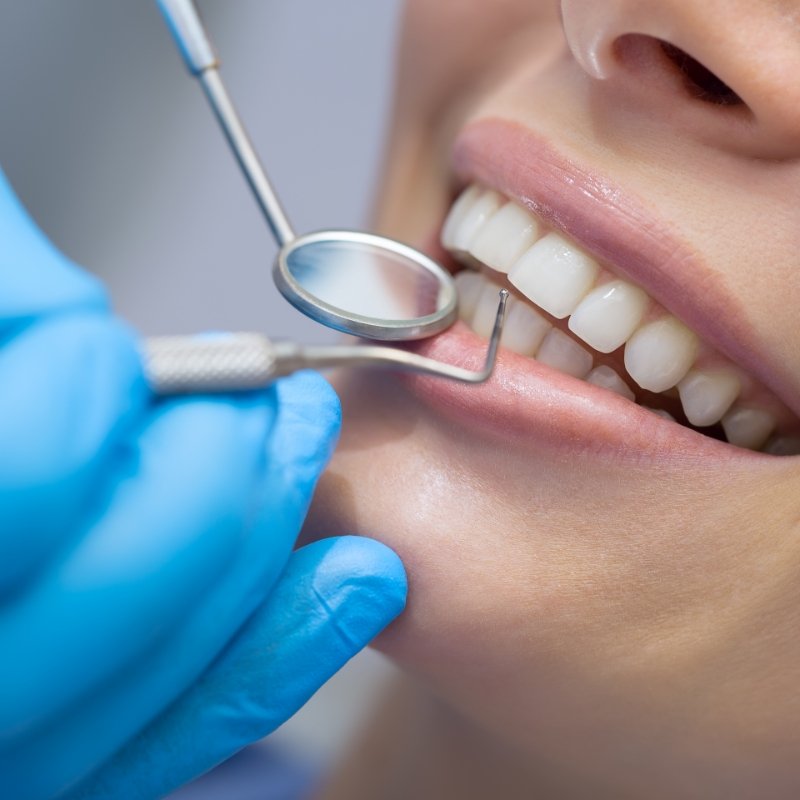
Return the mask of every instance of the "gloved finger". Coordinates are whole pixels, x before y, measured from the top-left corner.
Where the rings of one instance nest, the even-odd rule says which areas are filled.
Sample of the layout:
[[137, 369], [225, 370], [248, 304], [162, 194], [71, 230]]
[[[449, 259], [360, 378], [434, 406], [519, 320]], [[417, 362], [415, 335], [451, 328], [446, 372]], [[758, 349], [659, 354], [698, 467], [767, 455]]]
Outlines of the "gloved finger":
[[327, 463], [336, 445], [341, 424], [341, 408], [339, 400], [332, 388], [322, 376], [312, 371], [302, 371], [276, 383], [279, 414], [279, 422], [271, 432], [270, 447], [270, 457], [267, 467], [270, 478], [267, 482], [271, 488], [279, 481], [285, 491], [294, 491], [303, 495], [307, 494], [306, 487], [316, 482], [320, 471], [320, 465]]
[[[197, 601], [192, 611], [148, 652], [33, 735], [0, 752], [0, 773], [16, 786], [18, 799], [51, 797], [101, 764], [180, 695], [209, 665], [253, 611], [261, 605], [283, 569], [304, 518], [316, 479], [326, 463], [338, 431], [340, 415], [338, 399], [323, 378], [308, 372], [279, 382], [275, 387], [277, 397], [276, 418], [265, 447], [267, 466], [260, 481], [260, 505], [251, 518], [251, 528], [226, 572]], [[286, 473], [294, 474], [294, 482], [287, 490]], [[45, 772], [37, 766], [42, 763], [49, 765]]]
[[106, 314], [60, 315], [26, 328], [0, 351], [0, 596], [69, 544], [69, 535], [101, 483], [106, 459], [132, 425], [143, 414], [149, 398], [133, 336], [121, 324]]
[[[252, 507], [254, 488], [263, 468], [265, 441], [274, 406], [261, 395], [240, 399], [191, 399], [166, 404], [154, 411], [136, 443], [120, 451], [112, 467], [116, 486], [84, 536], [49, 567], [32, 586], [0, 610], [0, 640], [7, 657], [0, 661], [0, 740], [18, 736], [40, 724], [110, 676], [163, 637], [217, 579], [240, 546]], [[54, 680], [53, 667], [58, 664], [58, 680]]]
[[38, 228], [16, 197], [4, 174], [0, 170], [0, 337], [7, 328], [51, 312], [72, 309], [96, 310], [105, 308], [107, 304], [105, 292], [98, 281], [79, 269], [55, 248]]
[[271, 732], [298, 710], [310, 696], [403, 610], [406, 596], [406, 578], [400, 559], [385, 546], [371, 539], [346, 537], [315, 542], [296, 552], [272, 594], [198, 683], [70, 796], [71, 800], [114, 797], [129, 800], [158, 797], [201, 774], [245, 746]]

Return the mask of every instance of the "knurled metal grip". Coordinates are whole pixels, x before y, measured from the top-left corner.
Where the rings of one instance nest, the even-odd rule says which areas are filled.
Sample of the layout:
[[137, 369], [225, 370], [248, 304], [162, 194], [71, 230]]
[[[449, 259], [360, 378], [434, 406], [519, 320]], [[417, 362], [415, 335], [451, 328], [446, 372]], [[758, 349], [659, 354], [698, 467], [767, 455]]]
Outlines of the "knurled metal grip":
[[276, 352], [270, 340], [260, 334], [242, 333], [213, 336], [182, 336], [158, 337], [145, 340], [143, 350], [145, 373], [151, 387], [156, 394], [167, 395], [198, 393], [214, 393], [262, 388], [276, 378]]

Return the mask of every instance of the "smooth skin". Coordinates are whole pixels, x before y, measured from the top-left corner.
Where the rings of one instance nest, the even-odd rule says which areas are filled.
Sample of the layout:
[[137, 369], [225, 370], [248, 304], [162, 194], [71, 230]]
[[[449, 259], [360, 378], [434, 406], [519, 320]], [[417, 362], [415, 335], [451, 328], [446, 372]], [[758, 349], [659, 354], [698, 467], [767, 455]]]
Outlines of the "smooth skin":
[[0, 174], [0, 652], [0, 794], [20, 800], [47, 798], [155, 798], [196, 776], [282, 724], [326, 680], [394, 618], [405, 606], [406, 580], [401, 562], [389, 548], [368, 538], [338, 537], [292, 552], [314, 488], [336, 442], [340, 421], [339, 399], [319, 375], [302, 372], [263, 391], [237, 396], [154, 399], [145, 383], [137, 338], [112, 315], [101, 286], [58, 253], [31, 221]]
[[[412, 595], [407, 614], [378, 641], [410, 677], [388, 706], [326, 797], [331, 798], [647, 798], [793, 798], [800, 795], [800, 474], [797, 458], [778, 459], [756, 471], [694, 461], [635, 464], [579, 456], [556, 458], [524, 439], [479, 431], [423, 404], [397, 380], [341, 374], [335, 382], [345, 407], [342, 444], [321, 486], [311, 519], [315, 529], [374, 531], [404, 558]], [[717, 312], [736, 320], [738, 334], [758, 337], [791, 390], [800, 393], [800, 274], [797, 261], [800, 244], [800, 2], [656, 0], [499, 0], [407, 1], [396, 111], [380, 214], [382, 231], [420, 245], [430, 241], [448, 208], [454, 190], [450, 148], [462, 125], [490, 118], [517, 123], [545, 139], [564, 155], [608, 177], [678, 232], [737, 304]], [[711, 104], [695, 96], [652, 49], [658, 38], [683, 49], [727, 83], [743, 101], [736, 105]]]

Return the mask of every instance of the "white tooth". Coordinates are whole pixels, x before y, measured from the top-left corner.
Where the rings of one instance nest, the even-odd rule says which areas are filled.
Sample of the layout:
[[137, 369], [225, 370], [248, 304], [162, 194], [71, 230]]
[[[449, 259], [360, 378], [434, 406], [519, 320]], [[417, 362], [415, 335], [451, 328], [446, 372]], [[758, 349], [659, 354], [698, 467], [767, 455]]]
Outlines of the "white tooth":
[[569, 316], [594, 284], [599, 270], [598, 264], [575, 246], [558, 234], [552, 233], [545, 236], [525, 252], [509, 271], [509, 279], [524, 295], [553, 316], [560, 319]]
[[502, 346], [520, 354], [528, 356], [534, 356], [551, 328], [550, 323], [533, 309], [521, 301], [510, 297], [508, 310], [501, 340]]
[[568, 325], [573, 332], [593, 348], [603, 353], [610, 353], [625, 343], [632, 335], [641, 321], [647, 307], [649, 298], [644, 291], [624, 281], [616, 280], [596, 288], [583, 299], [570, 317]]
[[539, 238], [540, 226], [536, 218], [514, 203], [508, 202], [485, 223], [470, 244], [469, 251], [472, 256], [487, 266], [499, 272], [506, 273], [522, 254]]
[[773, 455], [782, 456], [800, 455], [800, 436], [784, 436], [782, 437], [773, 437], [763, 451]]
[[486, 283], [485, 279], [478, 273], [470, 270], [463, 270], [455, 275], [454, 280], [458, 294], [459, 310], [459, 318], [464, 321], [469, 323], [474, 315], [479, 297]]
[[471, 324], [472, 330], [480, 336], [488, 340], [491, 336], [494, 326], [498, 308], [500, 287], [495, 285], [484, 279], [483, 288], [478, 298]]
[[482, 194], [482, 189], [477, 185], [473, 184], [462, 192], [452, 207], [443, 226], [440, 239], [442, 246], [446, 249], [450, 250], [454, 249], [455, 235], [461, 223], [469, 211]]
[[640, 328], [626, 344], [624, 354], [624, 361], [626, 369], [635, 382], [643, 388], [653, 392], [662, 392], [674, 386], [684, 377], [691, 367], [697, 354], [698, 342], [697, 336], [673, 316], [665, 316]]
[[741, 383], [737, 374], [732, 369], [723, 368], [712, 370], [693, 370], [679, 383], [678, 387], [684, 412], [689, 422], [697, 426], [708, 426], [717, 423], [729, 409], [741, 391]]
[[662, 409], [657, 409], [645, 406], [642, 407], [656, 415], [666, 420], [670, 421], [675, 422], [675, 417], [668, 412]]
[[722, 423], [728, 442], [737, 446], [750, 449], [757, 449], [764, 445], [775, 427], [775, 418], [766, 410], [742, 407], [735, 407], [722, 418]]
[[488, 190], [483, 192], [480, 196], [466, 211], [454, 231], [452, 249], [461, 252], [468, 252], [472, 241], [488, 220], [501, 206], [503, 199], [496, 191]]
[[587, 382], [600, 387], [607, 389], [632, 401], [635, 401], [635, 395], [618, 374], [608, 366], [602, 365], [592, 370], [586, 378]]
[[545, 337], [536, 355], [536, 360], [560, 371], [578, 378], [583, 378], [591, 371], [593, 363], [592, 355], [567, 335], [558, 329], [552, 329]]

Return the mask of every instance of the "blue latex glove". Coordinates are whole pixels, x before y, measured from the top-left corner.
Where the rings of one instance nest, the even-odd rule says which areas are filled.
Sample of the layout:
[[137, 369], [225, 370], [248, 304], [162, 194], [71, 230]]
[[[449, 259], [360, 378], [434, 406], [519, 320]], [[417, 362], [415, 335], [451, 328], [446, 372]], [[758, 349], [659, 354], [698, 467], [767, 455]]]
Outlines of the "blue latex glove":
[[56, 797], [152, 798], [194, 777], [284, 722], [313, 692], [403, 609], [407, 587], [399, 559], [380, 543], [359, 537], [324, 540], [291, 554], [316, 481], [332, 450], [340, 419], [337, 397], [319, 376], [305, 372], [249, 396], [154, 401], [144, 381], [135, 337], [110, 314], [102, 288], [53, 249], [26, 215], [0, 173], [0, 697], [0, 796], [19, 799]]

